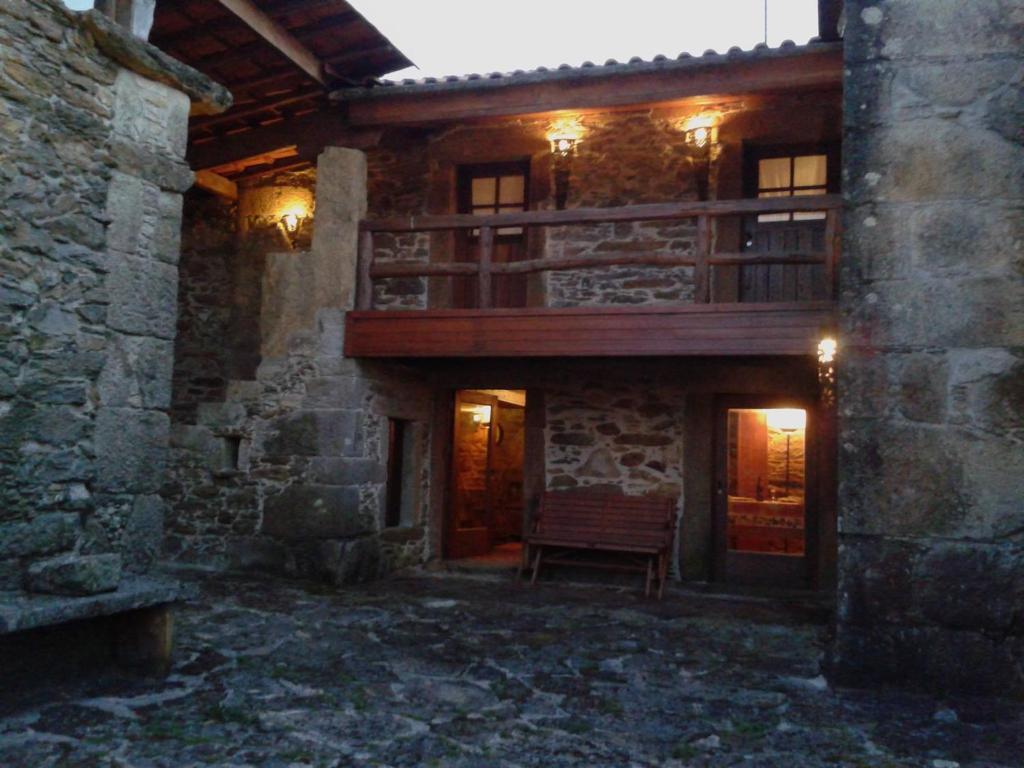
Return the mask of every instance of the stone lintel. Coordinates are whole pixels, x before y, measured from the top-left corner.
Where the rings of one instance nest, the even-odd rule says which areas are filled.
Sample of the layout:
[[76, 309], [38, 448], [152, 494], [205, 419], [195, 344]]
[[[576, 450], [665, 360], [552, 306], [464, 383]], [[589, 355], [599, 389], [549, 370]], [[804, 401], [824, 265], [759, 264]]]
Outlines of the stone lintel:
[[0, 635], [44, 627], [54, 626], [73, 621], [109, 616], [135, 610], [177, 602], [187, 596], [187, 592], [180, 583], [170, 579], [155, 577], [129, 577], [125, 576], [116, 591], [84, 597], [71, 597], [40, 595], [31, 595], [21, 592], [0, 593]]
[[165, 84], [186, 94], [192, 102], [192, 115], [209, 115], [222, 113], [231, 107], [233, 98], [229, 90], [193, 68], [175, 59], [148, 42], [139, 38], [98, 11], [92, 10], [79, 15], [81, 25], [91, 33], [98, 47], [108, 56], [122, 66], [142, 76]]

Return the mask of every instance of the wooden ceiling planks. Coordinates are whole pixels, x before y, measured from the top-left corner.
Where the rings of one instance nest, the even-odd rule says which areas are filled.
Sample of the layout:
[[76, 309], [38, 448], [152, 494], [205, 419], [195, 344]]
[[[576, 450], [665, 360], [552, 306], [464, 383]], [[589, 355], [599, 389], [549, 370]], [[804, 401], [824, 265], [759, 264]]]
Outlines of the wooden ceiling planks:
[[[249, 132], [301, 116], [330, 110], [327, 88], [359, 83], [409, 65], [409, 60], [349, 4], [341, 0], [159, 0], [150, 39], [155, 45], [228, 87], [235, 96], [235, 106], [215, 120], [195, 118], [190, 125], [190, 142], [193, 146], [234, 141]], [[258, 145], [254, 155], [273, 151], [279, 147]]]

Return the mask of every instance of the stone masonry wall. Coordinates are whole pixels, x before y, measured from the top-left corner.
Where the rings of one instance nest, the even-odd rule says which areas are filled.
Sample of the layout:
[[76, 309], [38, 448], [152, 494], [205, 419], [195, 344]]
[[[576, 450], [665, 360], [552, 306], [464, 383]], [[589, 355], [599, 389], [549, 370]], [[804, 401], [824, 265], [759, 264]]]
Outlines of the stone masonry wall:
[[[291, 248], [273, 237], [276, 226], [258, 227], [260, 219], [274, 220], [280, 199], [309, 186], [314, 177], [266, 180], [241, 192], [239, 230], [244, 230], [232, 249], [215, 236], [204, 240], [200, 224], [189, 227], [181, 293], [182, 323], [175, 382], [175, 420], [171, 436], [172, 461], [163, 493], [170, 507], [165, 552], [175, 560], [216, 568], [254, 569], [325, 578], [340, 583], [367, 578], [426, 559], [430, 472], [428, 450], [434, 390], [418, 375], [395, 366], [365, 364], [343, 358], [344, 314], [353, 298], [356, 223], [365, 209], [365, 166], [361, 152], [328, 148], [316, 171], [316, 220]], [[413, 461], [406, 468], [406, 514], [400, 527], [384, 527], [389, 417], [406, 420]], [[256, 364], [222, 359], [226, 338], [233, 349], [256, 349]], [[212, 203], [195, 196], [187, 220], [197, 221]], [[206, 318], [229, 329], [224, 337], [203, 327]], [[203, 359], [211, 363], [210, 387], [201, 384]], [[205, 256], [222, 260], [211, 267]]]
[[845, 167], [846, 216], [842, 278], [842, 337], [840, 341], [840, 573], [836, 672], [844, 682], [905, 681], [934, 688], [1024, 697], [1024, 165], [1024, 3], [1019, 0], [847, 0]]
[[[183, 159], [190, 102], [186, 94], [115, 64], [96, 42], [99, 32], [55, 0], [6, 0], [0, 7], [0, 234], [0, 589], [27, 587], [36, 591], [80, 593], [116, 588], [122, 567], [144, 571], [158, 552], [164, 507], [157, 493], [165, 461], [175, 325], [181, 195], [193, 179]], [[122, 60], [131, 53], [133, 43], [122, 43]]]
[[[457, 168], [462, 165], [528, 160], [530, 169], [530, 208], [543, 211], [555, 208], [550, 145], [551, 120], [523, 118], [482, 125], [452, 125], [424, 134], [386, 134], [381, 146], [368, 151], [370, 215], [374, 217], [451, 213], [457, 209], [456, 190]], [[590, 114], [580, 117], [577, 127], [581, 135], [572, 164], [567, 208], [604, 207], [698, 199], [696, 169], [680, 125], [694, 110], [651, 109], [638, 111]], [[710, 196], [724, 199], [743, 198], [744, 143], [820, 145], [839, 142], [839, 93], [812, 93], [711, 105], [709, 109], [720, 112], [719, 147], [710, 180]], [[553, 306], [689, 303], [693, 296], [693, 269], [636, 266], [543, 273], [530, 288], [529, 304]], [[692, 256], [697, 236], [694, 220], [673, 223], [647, 222], [539, 228], [529, 234], [525, 249], [530, 258], [597, 256], [637, 253]], [[375, 281], [375, 307], [382, 309], [412, 309], [446, 305], [448, 293], [445, 279], [402, 278]], [[448, 261], [456, 253], [451, 235], [404, 234], [375, 237], [375, 257], [382, 261]], [[717, 248], [729, 252], [739, 250], [739, 220], [733, 217], [714, 233]]]
[[[697, 199], [694, 168], [676, 117], [648, 112], [586, 116], [580, 123], [586, 134], [573, 160], [568, 207], [603, 207]], [[545, 273], [547, 306], [573, 306], [639, 304], [652, 305], [690, 302], [694, 292], [692, 267], [665, 268], [640, 265], [607, 269], [561, 271]], [[693, 256], [697, 229], [692, 220], [671, 223], [645, 222], [550, 228], [545, 255], [550, 258], [640, 253], [682, 256]]]
[[661, 495], [677, 499], [680, 517], [683, 509], [684, 407], [686, 390], [658, 378], [639, 376], [620, 383], [596, 379], [574, 380], [571, 386], [553, 387], [545, 391], [546, 426], [545, 430], [547, 489], [554, 490], [604, 486], [629, 495]]

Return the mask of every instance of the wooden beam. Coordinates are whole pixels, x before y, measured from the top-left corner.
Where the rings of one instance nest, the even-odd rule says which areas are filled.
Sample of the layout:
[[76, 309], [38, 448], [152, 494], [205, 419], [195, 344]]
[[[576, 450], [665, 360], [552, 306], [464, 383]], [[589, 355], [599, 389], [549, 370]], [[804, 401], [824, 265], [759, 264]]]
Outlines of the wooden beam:
[[320, 84], [326, 84], [324, 65], [309, 49], [294, 36], [261, 10], [250, 0], [218, 0], [222, 5], [241, 19], [253, 30]]
[[661, 67], [633, 73], [628, 70], [611, 72], [599, 67], [579, 71], [568, 77], [552, 75], [477, 81], [432, 87], [394, 88], [336, 92], [333, 98], [346, 104], [352, 126], [424, 125], [433, 123], [518, 115], [534, 115], [557, 111], [613, 108], [631, 105], [670, 104], [698, 96], [725, 97], [729, 95], [786, 92], [803, 89], [839, 89], [842, 85], [842, 50], [838, 45], [790, 54], [755, 56], [736, 60], [723, 57], [705, 63], [698, 59], [686, 65]]
[[738, 215], [831, 210], [842, 207], [842, 196], [837, 194], [825, 195], [790, 197], [640, 204], [627, 206], [582, 208], [559, 210], [536, 210], [479, 216], [471, 214], [448, 214], [399, 217], [363, 220], [360, 224], [361, 229], [379, 232], [419, 232], [488, 227], [498, 229], [516, 226], [558, 226], [582, 224], [670, 220], [707, 216], [716, 217]]
[[235, 181], [240, 182], [284, 172], [302, 170], [313, 166], [314, 160], [303, 158], [285, 158], [274, 163], [256, 170], [252, 170], [235, 177]]
[[200, 170], [195, 173], [195, 185], [200, 188], [222, 197], [233, 201], [238, 199], [238, 188], [236, 183], [220, 175], [208, 170]]
[[354, 311], [346, 314], [345, 355], [351, 357], [408, 358], [600, 357], [759, 355], [814, 355], [823, 332], [835, 323], [835, 306], [829, 302], [808, 302], [799, 304], [695, 304], [670, 307], [612, 307], [456, 310]]
[[253, 100], [249, 106], [242, 106], [216, 116], [200, 118], [192, 121], [189, 130], [196, 131], [218, 125], [244, 120], [246, 118], [262, 115], [284, 107], [307, 101], [319, 100], [324, 95], [324, 91], [318, 87], [312, 87], [307, 90], [292, 94], [270, 102], [260, 102]]
[[382, 131], [375, 129], [350, 130], [343, 116], [337, 112], [320, 111], [296, 118], [258, 127], [228, 136], [217, 136], [210, 140], [202, 143], [193, 140], [188, 152], [188, 159], [191, 166], [198, 169], [215, 167], [261, 155], [289, 146], [297, 146], [297, 153], [304, 157], [315, 157], [327, 146], [340, 146], [358, 149], [365, 149], [378, 145]]

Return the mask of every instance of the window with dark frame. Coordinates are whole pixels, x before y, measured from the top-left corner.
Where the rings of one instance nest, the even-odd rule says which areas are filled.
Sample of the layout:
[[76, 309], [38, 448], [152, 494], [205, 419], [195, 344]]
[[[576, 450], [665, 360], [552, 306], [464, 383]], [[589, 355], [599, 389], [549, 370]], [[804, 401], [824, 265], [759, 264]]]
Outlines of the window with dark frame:
[[[529, 165], [528, 161], [461, 166], [459, 170], [458, 198], [459, 212], [482, 216], [523, 211], [528, 210]], [[523, 232], [523, 227], [508, 227], [498, 229], [495, 234], [500, 237], [520, 237]], [[473, 230], [473, 236], [478, 236], [480, 230]]]
[[[838, 159], [832, 145], [757, 147], [748, 149], [747, 164], [747, 179], [748, 197], [769, 198], [823, 195], [836, 190], [836, 175], [838, 168]], [[825, 211], [761, 214], [757, 218], [758, 223], [805, 221], [821, 220], [827, 217]]]
[[403, 489], [406, 466], [405, 459], [408, 421], [391, 418], [388, 421], [388, 444], [385, 515], [384, 526], [388, 528], [399, 527], [403, 522]]

